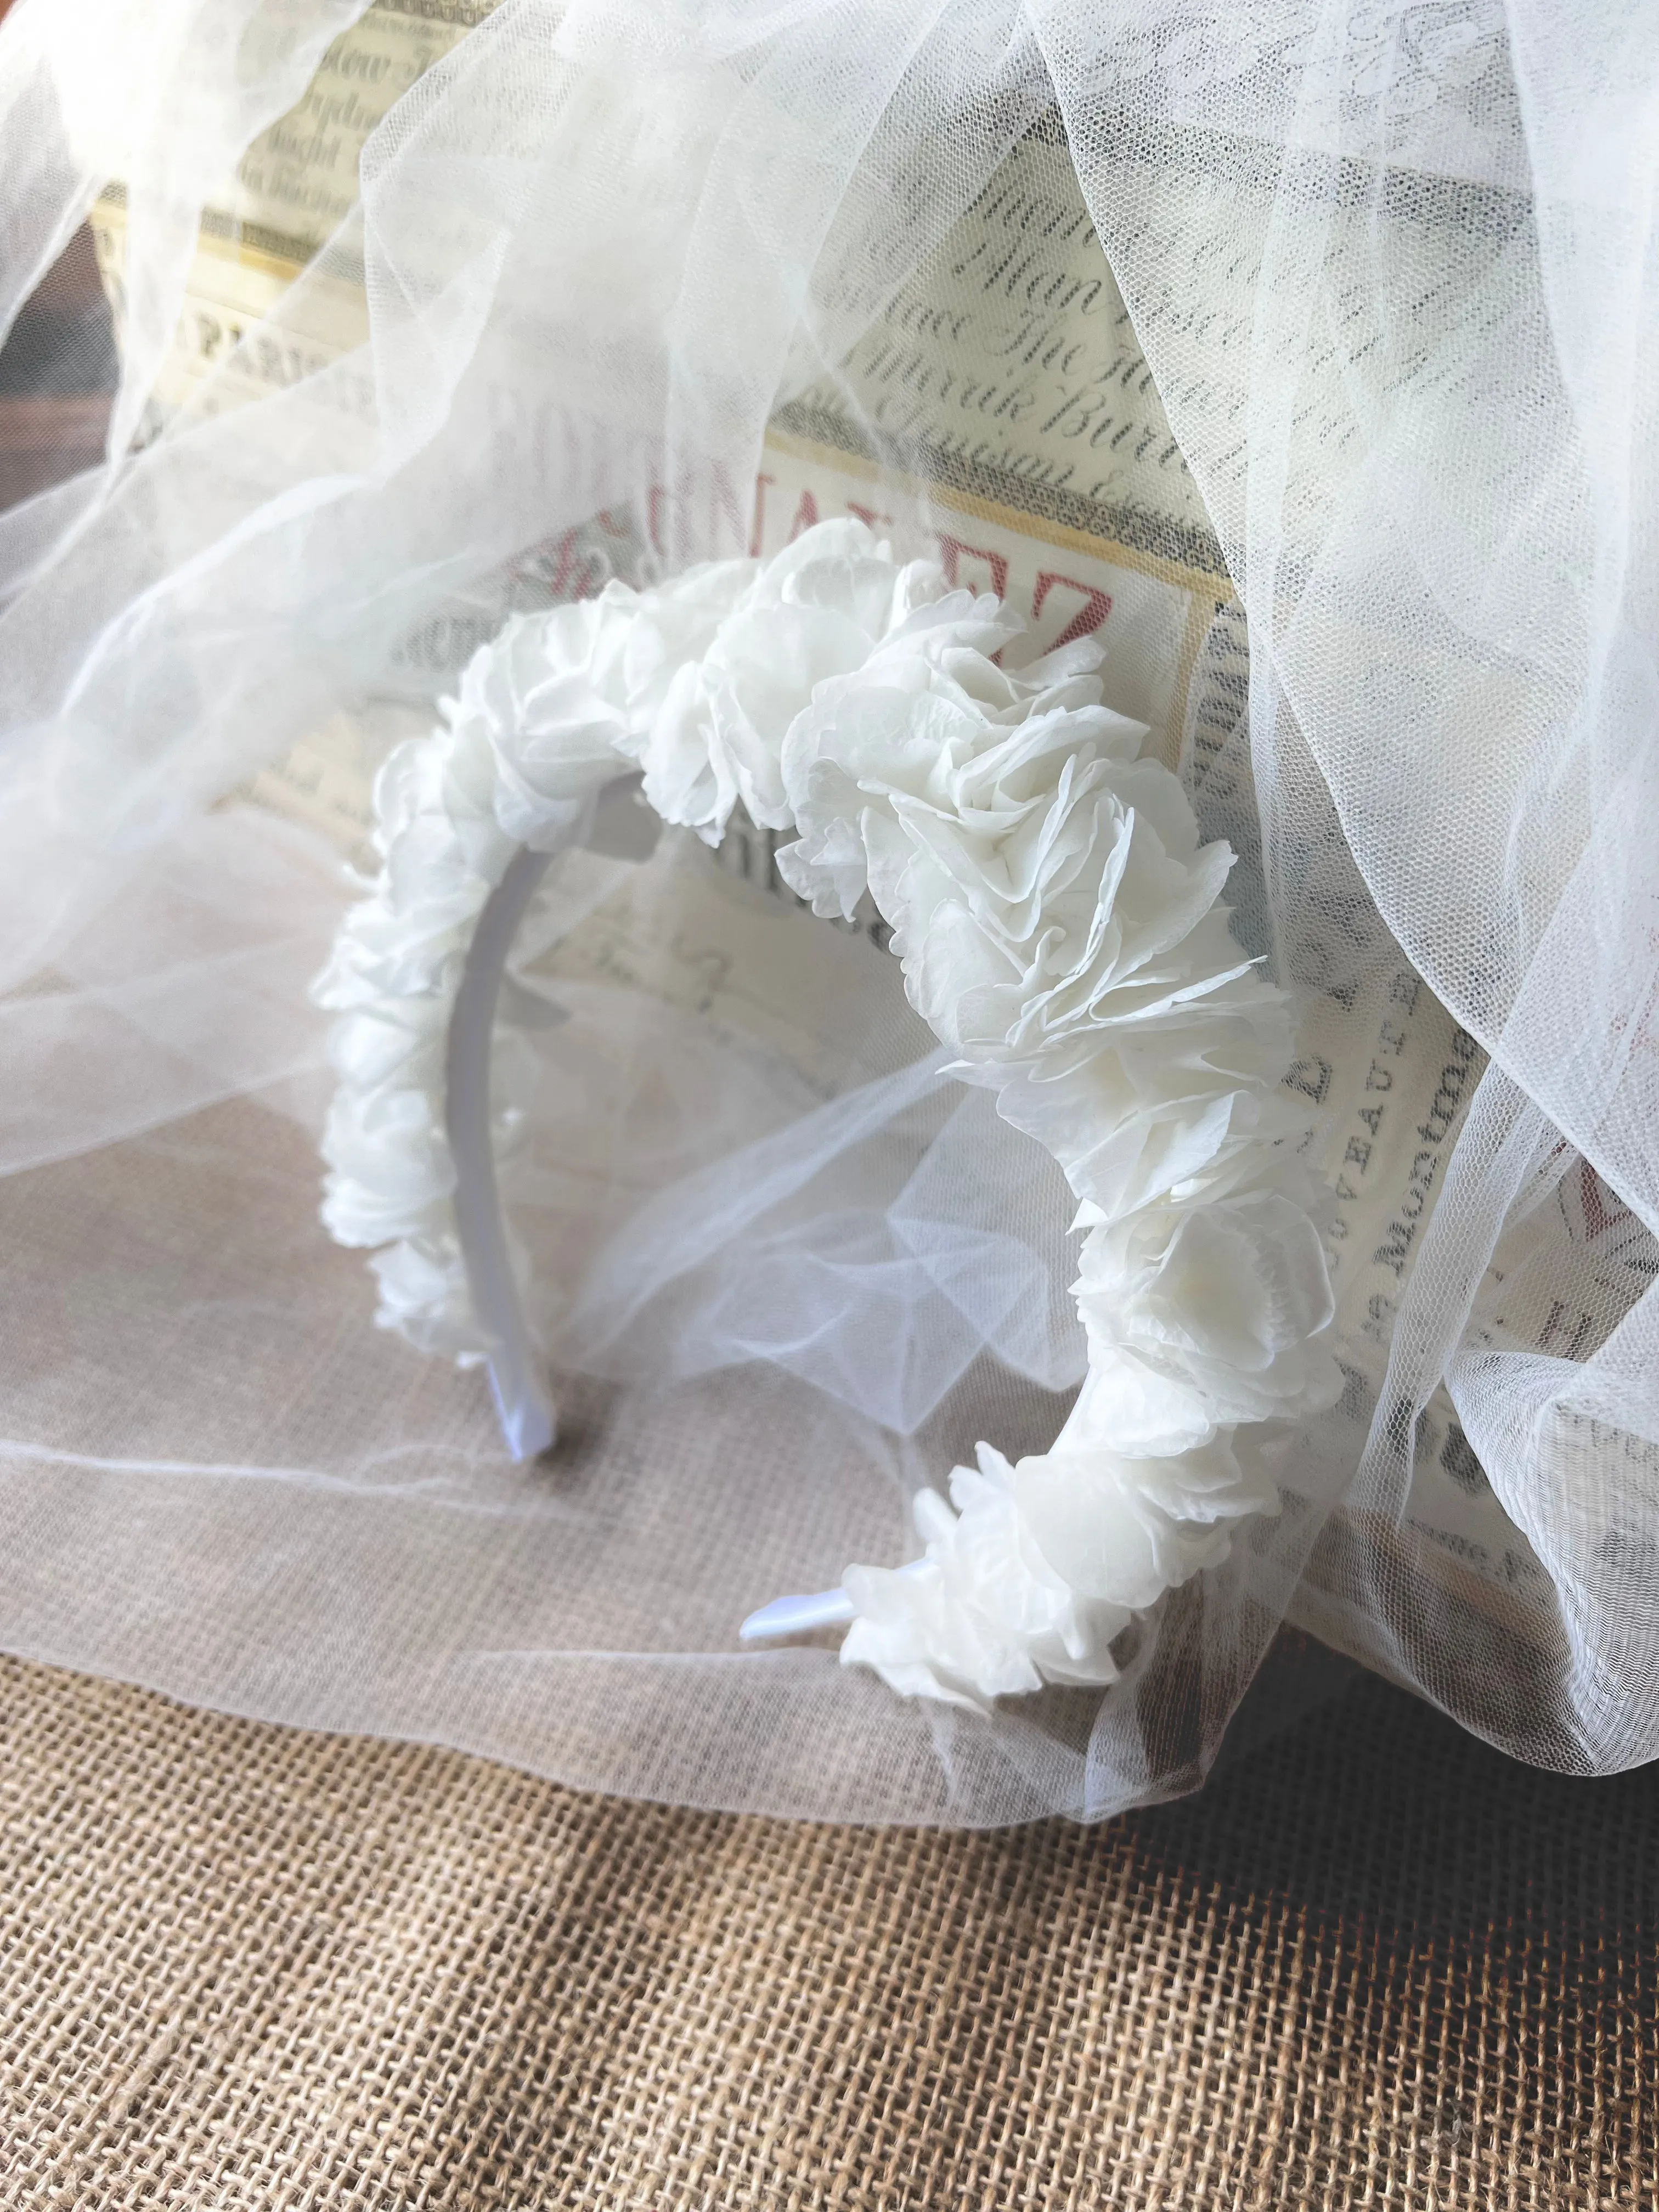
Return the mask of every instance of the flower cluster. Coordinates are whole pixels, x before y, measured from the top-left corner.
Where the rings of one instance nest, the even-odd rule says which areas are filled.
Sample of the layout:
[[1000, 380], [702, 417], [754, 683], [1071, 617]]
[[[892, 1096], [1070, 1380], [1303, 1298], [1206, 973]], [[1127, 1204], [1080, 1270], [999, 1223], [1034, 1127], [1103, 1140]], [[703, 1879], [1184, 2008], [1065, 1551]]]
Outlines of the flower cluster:
[[598, 786], [635, 765], [659, 814], [716, 842], [735, 806], [796, 839], [779, 854], [780, 872], [820, 913], [849, 916], [866, 893], [890, 926], [911, 1002], [1009, 1121], [1054, 1155], [1077, 1196], [1083, 1242], [1075, 1292], [1091, 1353], [1088, 1377], [1054, 1448], [1012, 1466], [990, 1449], [916, 1507], [925, 1558], [900, 1571], [851, 1567], [836, 1602], [852, 1615], [842, 1657], [876, 1667], [896, 1688], [972, 1704], [1049, 1680], [1110, 1681], [1113, 1642], [1137, 1610], [1226, 1555], [1232, 1522], [1277, 1505], [1272, 1484], [1243, 1470], [1233, 1441], [1239, 1425], [1297, 1419], [1334, 1398], [1329, 1282], [1295, 1144], [1302, 1126], [1279, 1084], [1291, 1052], [1283, 1002], [1237, 952], [1220, 899], [1232, 854], [1203, 845], [1178, 780], [1139, 750], [1146, 732], [1101, 703], [1097, 647], [1085, 641], [1012, 672], [998, 659], [1022, 627], [994, 600], [951, 588], [931, 563], [897, 564], [859, 523], [820, 525], [771, 562], [709, 565], [647, 594], [611, 585], [598, 599], [513, 623], [470, 666], [442, 730], [389, 761], [376, 796], [385, 869], [375, 896], [349, 918], [319, 998], [341, 1013], [335, 1048], [343, 1085], [328, 1134], [328, 1224], [342, 1242], [380, 1245], [381, 1319], [428, 1346], [478, 1353], [453, 1223], [453, 1171], [442, 1136], [442, 1042], [471, 929], [514, 849], [568, 842]]
[[[858, 1608], [843, 1654], [935, 1696], [981, 1699], [1035, 1679], [1110, 1680], [1110, 1643], [1134, 1610], [1225, 1554], [1228, 1522], [1271, 1507], [1272, 1491], [1242, 1473], [1230, 1441], [1236, 1425], [1297, 1418], [1334, 1399], [1337, 1371], [1322, 1341], [1334, 1313], [1323, 1254], [1308, 1211], [1315, 1194], [1294, 1146], [1303, 1124], [1279, 1085], [1291, 1048], [1283, 1001], [1240, 956], [1219, 899], [1233, 857], [1224, 846], [1203, 847], [1178, 780], [1139, 750], [1146, 732], [1100, 704], [1097, 646], [1085, 642], [1010, 674], [995, 663], [1006, 618], [981, 602], [981, 635], [924, 618], [896, 631], [854, 671], [821, 684], [786, 737], [780, 760], [785, 801], [800, 836], [778, 856], [781, 873], [820, 911], [846, 913], [866, 888], [891, 925], [912, 1004], [961, 1058], [957, 1074], [995, 1088], [1000, 1112], [1054, 1155], [1078, 1198], [1084, 1238], [1076, 1294], [1091, 1352], [1089, 1377], [1051, 1452], [1010, 1468], [994, 1453], [951, 1479], [958, 1520], [930, 1492], [922, 1527], [931, 1571], [858, 1570], [846, 1585]], [[1091, 1528], [1108, 1565], [1079, 1578]]]
[[518, 846], [495, 814], [495, 764], [474, 715], [456, 711], [430, 738], [404, 744], [386, 759], [375, 784], [376, 842], [384, 864], [374, 894], [349, 912], [313, 1000], [335, 1013], [329, 1052], [339, 1081], [325, 1130], [325, 1224], [339, 1243], [371, 1249], [380, 1293], [377, 1320], [422, 1348], [474, 1364], [487, 1352], [476, 1327], [453, 1215], [454, 1171], [445, 1128], [445, 1058], [449, 1018], [472, 933], [486, 900]]
[[[740, 801], [757, 820], [781, 824], [778, 761], [785, 732], [821, 682], [857, 667], [931, 599], [975, 631], [973, 595], [947, 592], [937, 569], [879, 559], [861, 525], [823, 525], [773, 561], [707, 563], [646, 592], [614, 582], [595, 599], [514, 619], [469, 664], [436, 731], [392, 752], [375, 783], [375, 841], [383, 866], [372, 894], [349, 913], [313, 1000], [336, 1016], [330, 1051], [339, 1083], [325, 1134], [325, 1224], [342, 1245], [369, 1248], [380, 1291], [377, 1321], [421, 1348], [474, 1364], [490, 1352], [474, 1313], [454, 1218], [455, 1170], [446, 1132], [444, 1061], [449, 1022], [471, 937], [486, 902], [520, 846], [555, 852], [577, 835], [596, 791], [636, 765], [655, 811], [715, 844]], [[493, 1072], [497, 1152], [510, 1145], [518, 1120], [513, 1032], [501, 1026]]]

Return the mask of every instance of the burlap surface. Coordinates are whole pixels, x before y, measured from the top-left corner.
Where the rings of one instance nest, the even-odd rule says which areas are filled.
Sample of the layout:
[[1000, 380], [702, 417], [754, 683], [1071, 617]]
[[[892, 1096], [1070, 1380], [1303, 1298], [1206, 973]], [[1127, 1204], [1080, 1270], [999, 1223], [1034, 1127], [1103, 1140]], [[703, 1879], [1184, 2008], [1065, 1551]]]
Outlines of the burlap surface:
[[447, 1751], [304, 1735], [179, 1708], [155, 1694], [8, 1662], [0, 1671], [0, 1936], [6, 2025], [0, 2091], [0, 2195], [7, 2206], [343, 2208], [799, 2208], [1646, 2207], [1657, 2201], [1655, 1774], [1569, 1784], [1512, 1766], [1391, 1690], [1364, 1681], [1186, 1801], [1086, 1832], [1058, 1825], [992, 1834], [823, 1829], [594, 1800]]

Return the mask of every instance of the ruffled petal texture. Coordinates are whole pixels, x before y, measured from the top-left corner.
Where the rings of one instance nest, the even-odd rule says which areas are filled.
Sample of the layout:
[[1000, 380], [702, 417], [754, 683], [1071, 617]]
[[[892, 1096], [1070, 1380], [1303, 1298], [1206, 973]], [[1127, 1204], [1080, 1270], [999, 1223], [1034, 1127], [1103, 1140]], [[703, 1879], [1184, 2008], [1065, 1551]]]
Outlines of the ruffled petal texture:
[[952, 588], [933, 563], [899, 564], [860, 522], [818, 525], [771, 562], [712, 563], [643, 593], [613, 582], [597, 599], [513, 622], [471, 664], [440, 730], [389, 759], [376, 792], [383, 875], [349, 919], [316, 996], [339, 1016], [325, 1219], [340, 1242], [376, 1247], [381, 1321], [424, 1348], [480, 1356], [453, 1218], [453, 1172], [443, 1130], [443, 1054], [449, 1013], [476, 920], [516, 849], [567, 842], [598, 788], [633, 765], [660, 816], [717, 843], [734, 809], [795, 839], [777, 855], [782, 878], [821, 915], [849, 917], [866, 894], [891, 927], [910, 1001], [1006, 1119], [1055, 1157], [1079, 1200], [1078, 1305], [1089, 1344], [1090, 1373], [1052, 1450], [1012, 1466], [991, 1447], [916, 1504], [924, 1556], [903, 1569], [848, 1568], [844, 1661], [873, 1666], [897, 1691], [974, 1705], [1051, 1682], [1109, 1683], [1113, 1644], [1136, 1613], [1226, 1556], [1237, 1521], [1278, 1508], [1275, 1489], [1234, 1446], [1241, 1425], [1297, 1421], [1335, 1400], [1339, 1376], [1326, 1345], [1334, 1311], [1311, 1182], [1297, 1153], [1305, 1127], [1281, 1085], [1292, 1042], [1282, 999], [1238, 952], [1221, 898], [1233, 855], [1205, 845], [1177, 778], [1139, 751], [1146, 732], [1101, 703], [1097, 647], [1085, 641], [1012, 672], [996, 658], [1022, 628], [996, 600]]

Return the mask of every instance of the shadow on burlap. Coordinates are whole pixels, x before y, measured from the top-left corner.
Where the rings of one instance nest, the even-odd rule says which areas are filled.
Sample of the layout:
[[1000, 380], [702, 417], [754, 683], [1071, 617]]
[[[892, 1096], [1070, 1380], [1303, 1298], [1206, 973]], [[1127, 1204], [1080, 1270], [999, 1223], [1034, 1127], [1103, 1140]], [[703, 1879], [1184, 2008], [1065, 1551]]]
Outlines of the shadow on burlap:
[[0, 1664], [0, 1930], [5, 2029], [0, 2057], [0, 2203], [30, 2207], [642, 2209], [971, 2208], [1648, 2207], [1659, 2201], [1659, 1968], [1655, 1954], [1657, 1772], [1568, 1783], [1515, 1766], [1391, 1689], [1364, 1680], [1221, 1775], [1201, 1796], [1085, 1832], [1059, 1824], [995, 1833], [828, 1829], [596, 1800], [445, 1751], [311, 1735], [184, 1709], [148, 1692], [9, 1661]]

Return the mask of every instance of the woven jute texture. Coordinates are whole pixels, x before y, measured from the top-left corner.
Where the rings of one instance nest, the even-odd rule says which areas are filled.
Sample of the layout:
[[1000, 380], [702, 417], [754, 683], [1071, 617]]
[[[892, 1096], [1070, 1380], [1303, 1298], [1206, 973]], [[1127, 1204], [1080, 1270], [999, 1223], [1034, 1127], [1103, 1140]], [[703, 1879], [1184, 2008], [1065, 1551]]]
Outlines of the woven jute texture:
[[1365, 1680], [1218, 1777], [1200, 1796], [1085, 1832], [1058, 1824], [994, 1834], [826, 1829], [596, 1801], [446, 1751], [307, 1735], [180, 1708], [156, 1695], [22, 1663], [0, 1666], [0, 1945], [6, 2002], [0, 2191], [7, 2206], [342, 2208], [957, 2208], [1649, 2207], [1659, 2200], [1659, 1968], [1655, 1962], [1656, 1775], [1570, 1784], [1510, 1765], [1395, 1692]]

